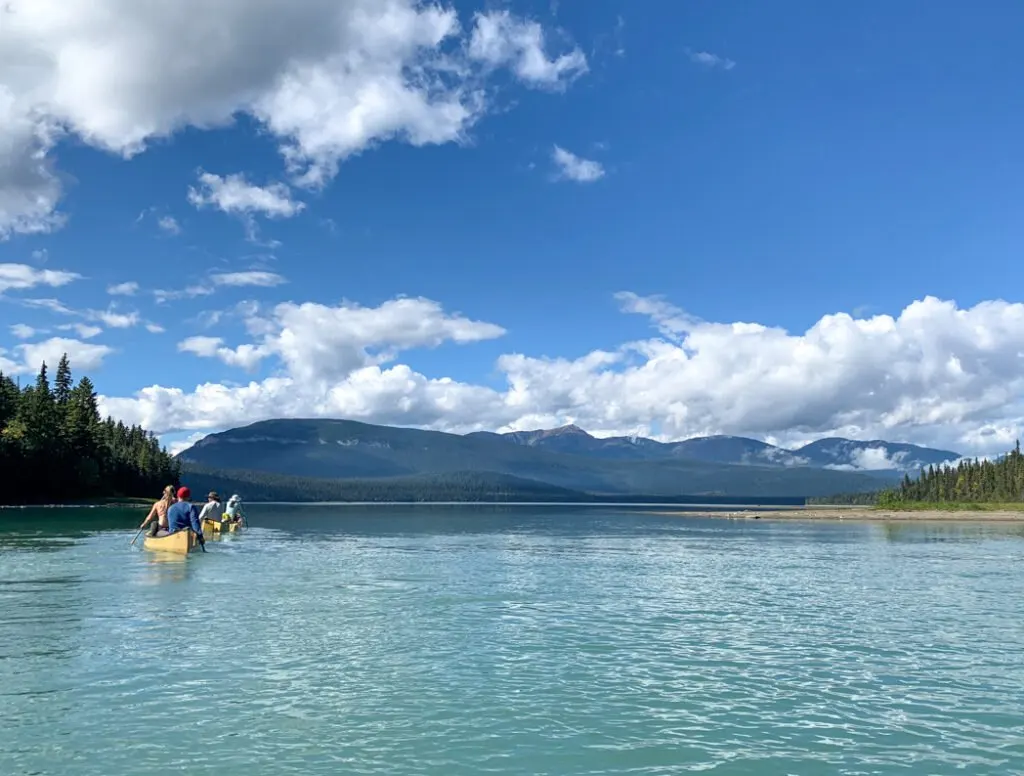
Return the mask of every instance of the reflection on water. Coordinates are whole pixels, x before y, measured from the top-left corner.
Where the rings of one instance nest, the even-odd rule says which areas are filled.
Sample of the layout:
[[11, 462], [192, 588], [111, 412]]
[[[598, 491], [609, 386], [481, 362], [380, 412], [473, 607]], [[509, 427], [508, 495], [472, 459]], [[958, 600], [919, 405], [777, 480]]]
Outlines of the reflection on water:
[[894, 521], [875, 526], [888, 542], [950, 542], [975, 541], [1000, 538], [1015, 539], [1024, 538], [1024, 523], [1010, 522], [970, 522], [924, 521], [917, 523], [906, 521]]
[[142, 584], [158, 585], [173, 582], [185, 582], [189, 577], [190, 566], [188, 556], [159, 552], [145, 552], [146, 574], [137, 581]]
[[182, 556], [128, 547], [138, 515], [104, 526], [78, 519], [50, 528], [29, 520], [0, 533], [0, 774], [238, 774], [435, 774], [658, 775], [698, 770], [724, 774], [1024, 774], [1024, 596], [1024, 539], [1019, 525], [826, 523], [690, 519], [610, 509], [252, 507], [249, 532], [208, 539], [209, 552]]

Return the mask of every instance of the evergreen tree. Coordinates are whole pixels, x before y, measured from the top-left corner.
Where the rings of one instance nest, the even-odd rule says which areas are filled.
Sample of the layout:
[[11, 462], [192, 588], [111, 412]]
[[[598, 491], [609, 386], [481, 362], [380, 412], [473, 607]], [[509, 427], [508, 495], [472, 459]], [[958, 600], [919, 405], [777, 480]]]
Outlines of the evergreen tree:
[[177, 485], [180, 480], [180, 466], [160, 445], [156, 437], [141, 428], [100, 418], [95, 387], [87, 376], [73, 385], [70, 361], [65, 354], [58, 367], [52, 391], [44, 362], [33, 385], [21, 391], [11, 378], [0, 374], [0, 470], [4, 475], [4, 489], [0, 496], [8, 503], [41, 503], [119, 495], [157, 495], [165, 485]]
[[898, 487], [869, 494], [847, 494], [824, 498], [809, 499], [807, 503], [877, 504], [884, 507], [897, 507], [903, 504], [922, 503], [953, 504], [1008, 503], [1024, 502], [1024, 457], [1018, 440], [1013, 450], [998, 459], [990, 461], [962, 460], [953, 465], [930, 466], [920, 472], [916, 480], [906, 474]]
[[53, 395], [57, 406], [63, 409], [68, 403], [73, 385], [69, 359], [65, 353], [59, 363], [55, 378]]
[[1021, 452], [1019, 440], [1012, 451], [996, 460], [982, 461], [977, 459], [960, 461], [954, 466], [929, 467], [921, 472], [917, 479], [906, 477], [898, 487], [880, 492], [876, 501], [883, 506], [897, 506], [904, 503], [925, 503], [968, 504], [1024, 501], [1024, 456]]

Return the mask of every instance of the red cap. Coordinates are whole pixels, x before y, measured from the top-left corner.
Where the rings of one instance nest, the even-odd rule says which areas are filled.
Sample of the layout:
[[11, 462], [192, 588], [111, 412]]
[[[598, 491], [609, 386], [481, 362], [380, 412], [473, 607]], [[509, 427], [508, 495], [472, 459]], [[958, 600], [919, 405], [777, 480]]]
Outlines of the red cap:
[[178, 489], [177, 494], [178, 500], [186, 500], [190, 499], [191, 495], [190, 488], [183, 486]]

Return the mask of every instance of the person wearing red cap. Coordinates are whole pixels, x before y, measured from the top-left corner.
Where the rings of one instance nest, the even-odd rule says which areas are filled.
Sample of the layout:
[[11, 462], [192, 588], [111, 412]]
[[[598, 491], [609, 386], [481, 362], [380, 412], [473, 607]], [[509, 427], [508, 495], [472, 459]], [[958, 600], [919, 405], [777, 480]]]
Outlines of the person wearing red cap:
[[197, 536], [201, 545], [205, 544], [201, 524], [199, 507], [192, 503], [190, 489], [182, 485], [177, 492], [177, 501], [167, 510], [168, 532], [172, 534], [178, 531], [191, 529]]

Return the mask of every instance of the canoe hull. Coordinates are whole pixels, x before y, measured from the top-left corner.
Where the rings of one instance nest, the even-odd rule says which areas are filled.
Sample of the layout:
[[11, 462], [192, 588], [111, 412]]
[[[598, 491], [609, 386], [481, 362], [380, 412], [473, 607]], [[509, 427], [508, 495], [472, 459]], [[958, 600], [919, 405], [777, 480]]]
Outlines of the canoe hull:
[[164, 537], [146, 537], [143, 544], [146, 550], [186, 555], [198, 549], [198, 541], [194, 533], [189, 530], [183, 530]]
[[227, 522], [223, 523], [208, 518], [204, 518], [202, 526], [204, 533], [208, 532], [212, 533], [231, 532], [237, 532], [240, 524], [233, 522]]

